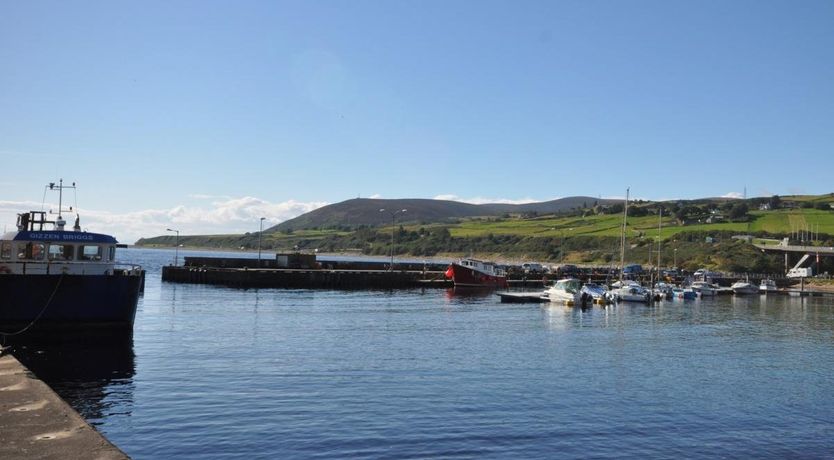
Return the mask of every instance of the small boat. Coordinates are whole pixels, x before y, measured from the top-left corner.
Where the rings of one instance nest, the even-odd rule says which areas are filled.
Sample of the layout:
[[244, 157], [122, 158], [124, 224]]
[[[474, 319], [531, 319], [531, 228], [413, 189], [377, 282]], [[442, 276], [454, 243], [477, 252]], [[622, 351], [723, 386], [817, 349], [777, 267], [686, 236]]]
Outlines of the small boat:
[[672, 289], [672, 295], [673, 299], [686, 300], [693, 300], [697, 299], [697, 293], [691, 289], [686, 289], [677, 287]]
[[651, 293], [646, 289], [634, 281], [615, 282], [613, 286], [619, 286], [611, 290], [611, 293], [618, 302], [629, 302], [650, 303], [651, 299]]
[[774, 281], [770, 279], [763, 279], [760, 284], [759, 289], [759, 293], [765, 294], [778, 291], [778, 287]]
[[690, 288], [701, 296], [701, 297], [714, 296], [718, 293], [718, 286], [712, 283], [704, 281], [696, 281], [691, 284]]
[[744, 295], [755, 294], [759, 292], [759, 287], [753, 284], [748, 281], [743, 281], [739, 280], [730, 287], [735, 295]]
[[77, 216], [73, 230], [65, 230], [66, 223], [61, 214], [62, 189], [76, 186], [64, 186], [61, 180], [58, 184], [49, 184], [48, 189], [59, 191], [59, 203], [57, 219], [49, 221], [46, 211], [34, 211], [18, 214], [16, 231], [7, 232], [0, 237], [0, 311], [0, 337], [16, 338], [51, 337], [53, 332], [84, 330], [114, 338], [131, 336], [140, 290], [143, 283], [144, 273], [139, 266], [118, 264], [115, 259], [117, 240], [109, 235], [82, 231]]
[[665, 282], [659, 282], [654, 285], [652, 292], [655, 298], [661, 299], [671, 300], [674, 286], [669, 284]]
[[585, 283], [581, 289], [581, 293], [584, 293], [591, 297], [593, 303], [600, 304], [604, 305], [610, 303], [612, 300], [610, 293], [604, 286], [594, 283]]
[[503, 291], [494, 293], [500, 297], [502, 303], [537, 303], [550, 301], [549, 299], [540, 292], [514, 292]]
[[498, 288], [508, 288], [506, 272], [491, 262], [487, 262], [474, 259], [461, 259], [460, 261], [450, 264], [445, 273], [446, 277], [452, 279], [455, 287], [475, 287]]
[[[560, 303], [566, 305], [582, 305], [583, 293], [581, 292], [582, 282], [574, 278], [567, 278], [558, 281], [543, 293], [551, 303]], [[587, 302], [589, 294], [584, 294]]]

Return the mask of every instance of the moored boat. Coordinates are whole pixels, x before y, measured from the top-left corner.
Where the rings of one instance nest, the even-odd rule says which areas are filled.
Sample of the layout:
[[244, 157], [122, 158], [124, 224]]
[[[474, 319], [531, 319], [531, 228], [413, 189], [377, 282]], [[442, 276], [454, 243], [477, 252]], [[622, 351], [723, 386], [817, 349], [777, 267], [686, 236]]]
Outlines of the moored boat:
[[[122, 336], [131, 334], [143, 277], [142, 269], [137, 266], [123, 266], [115, 261], [117, 240], [109, 235], [82, 231], [77, 217], [72, 231], [64, 230], [66, 224], [61, 215], [59, 198], [59, 213], [55, 221], [47, 220], [47, 212], [32, 211], [18, 215], [16, 231], [8, 232], [0, 237], [0, 310], [0, 337], [4, 336], [13, 339], [40, 336], [45, 332], [81, 329], [94, 329], [107, 335]], [[59, 192], [68, 187], [60, 183], [48, 187]]]
[[504, 288], [508, 287], [506, 272], [491, 262], [487, 262], [474, 259], [464, 259], [450, 264], [445, 273], [446, 277], [452, 280], [456, 287], [473, 287]]
[[651, 303], [651, 293], [646, 289], [644, 287], [633, 281], [626, 281], [624, 282], [618, 282], [614, 284], [615, 287], [610, 291], [613, 297], [619, 302], [626, 302]]
[[[583, 293], [581, 292], [582, 284], [580, 280], [573, 278], [566, 278], [558, 281], [543, 293], [551, 303], [558, 303], [566, 305], [581, 305]], [[586, 299], [590, 297], [589, 293], [584, 295]]]
[[581, 287], [581, 292], [586, 294], [590, 296], [594, 303], [599, 304], [607, 304], [611, 302], [611, 296], [608, 290], [603, 286], [598, 284], [592, 283], [586, 283]]
[[707, 297], [716, 295], [718, 291], [718, 286], [712, 283], [704, 281], [696, 281], [691, 284], [690, 288], [697, 293], [702, 297]]
[[670, 300], [672, 299], [673, 290], [674, 286], [669, 284], [665, 282], [659, 282], [654, 285], [652, 292], [653, 295], [661, 300], [663, 299]]
[[697, 299], [697, 293], [691, 289], [679, 288], [677, 287], [672, 289], [672, 298], [680, 300], [693, 300]]
[[763, 279], [759, 286], [759, 293], [765, 294], [778, 291], [778, 287], [774, 281], [770, 279]]
[[755, 294], [759, 292], [759, 288], [755, 285], [747, 281], [743, 281], [739, 280], [731, 286], [734, 294], [740, 295], [744, 295]]

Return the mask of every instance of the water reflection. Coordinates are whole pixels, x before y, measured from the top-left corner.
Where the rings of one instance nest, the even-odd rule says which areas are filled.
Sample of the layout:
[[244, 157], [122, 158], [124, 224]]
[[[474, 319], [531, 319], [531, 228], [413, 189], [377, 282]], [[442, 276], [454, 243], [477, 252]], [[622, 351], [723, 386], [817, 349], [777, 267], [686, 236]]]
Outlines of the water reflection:
[[74, 341], [45, 343], [27, 343], [15, 345], [12, 351], [15, 357], [63, 398], [89, 422], [95, 424], [105, 418], [120, 414], [129, 415], [133, 411], [134, 395], [135, 356], [132, 336], [122, 339], [79, 343]]
[[445, 293], [446, 299], [465, 303], [468, 301], [496, 297], [495, 290], [491, 288], [467, 287], [462, 287], [458, 286], [456, 287], [446, 289]]

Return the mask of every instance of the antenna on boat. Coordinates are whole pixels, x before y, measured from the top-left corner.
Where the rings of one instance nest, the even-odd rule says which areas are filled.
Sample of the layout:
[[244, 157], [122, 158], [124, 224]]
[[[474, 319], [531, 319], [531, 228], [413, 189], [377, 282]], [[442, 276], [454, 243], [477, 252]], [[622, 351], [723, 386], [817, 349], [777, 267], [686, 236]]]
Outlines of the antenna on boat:
[[[54, 182], [50, 182], [48, 186], [49, 190], [57, 190], [59, 193], [59, 198], [58, 217], [55, 223], [56, 230], [63, 231], [66, 223], [62, 216], [63, 209], [62, 204], [62, 196], [64, 188], [70, 189], [74, 189], [77, 187], [74, 181], [71, 186], [64, 186], [62, 177], [57, 186]], [[80, 229], [80, 225], [77, 219], [76, 222], [76, 228]], [[71, 206], [67, 211], [72, 212], [73, 208]]]

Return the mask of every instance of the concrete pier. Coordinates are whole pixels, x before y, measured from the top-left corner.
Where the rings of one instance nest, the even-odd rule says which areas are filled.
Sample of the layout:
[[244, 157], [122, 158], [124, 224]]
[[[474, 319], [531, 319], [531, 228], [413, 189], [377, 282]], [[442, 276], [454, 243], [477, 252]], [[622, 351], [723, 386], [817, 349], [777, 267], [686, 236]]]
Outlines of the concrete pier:
[[108, 460], [113, 459], [128, 459], [129, 457], [108, 441], [44, 383], [36, 377], [15, 358], [11, 354], [0, 354], [0, 459], [65, 459], [76, 458]]

